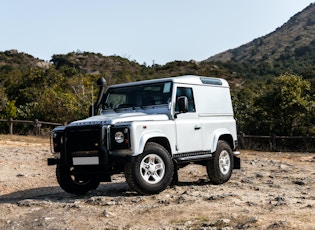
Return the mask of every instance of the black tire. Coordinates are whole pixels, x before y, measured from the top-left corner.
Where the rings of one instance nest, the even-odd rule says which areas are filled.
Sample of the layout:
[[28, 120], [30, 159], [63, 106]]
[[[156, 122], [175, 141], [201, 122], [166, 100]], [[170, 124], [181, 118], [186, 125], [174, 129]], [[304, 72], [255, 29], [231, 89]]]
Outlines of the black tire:
[[76, 175], [74, 174], [75, 170], [74, 167], [64, 166], [58, 164], [56, 168], [56, 177], [58, 182], [60, 186], [65, 192], [78, 195], [85, 195], [88, 191], [93, 190], [94, 190], [99, 186], [100, 182], [100, 180], [95, 176], [88, 176]]
[[156, 143], [150, 142], [146, 144], [146, 145], [143, 153], [136, 157], [130, 162], [126, 163], [125, 168], [125, 174], [126, 180], [130, 188], [135, 191], [141, 194], [145, 195], [156, 194], [162, 191], [168, 187], [172, 181], [174, 168], [173, 162], [169, 153], [164, 147]]
[[230, 178], [232, 174], [234, 162], [233, 161], [233, 154], [230, 145], [225, 141], [219, 140], [218, 143], [216, 151], [212, 159], [208, 161], [206, 166], [207, 168], [207, 173], [209, 178], [212, 183], [218, 185], [218, 184], [222, 184], [228, 181]]

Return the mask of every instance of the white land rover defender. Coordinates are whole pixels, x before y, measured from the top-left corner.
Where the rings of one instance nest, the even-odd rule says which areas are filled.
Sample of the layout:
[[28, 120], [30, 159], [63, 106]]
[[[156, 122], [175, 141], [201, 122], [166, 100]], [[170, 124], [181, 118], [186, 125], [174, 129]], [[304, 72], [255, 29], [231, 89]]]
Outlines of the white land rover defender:
[[124, 172], [125, 178], [131, 189], [141, 194], [152, 194], [159, 193], [172, 183], [176, 183], [178, 179], [178, 169], [192, 162], [205, 166], [210, 180], [213, 184], [221, 184], [226, 182], [230, 179], [233, 169], [240, 169], [240, 160], [237, 156], [237, 139], [236, 124], [233, 114], [229, 85], [224, 79], [188, 75], [184, 76], [144, 81], [110, 86], [105, 94], [104, 90], [106, 81], [103, 77], [97, 81], [100, 89], [96, 103], [90, 111], [91, 116], [86, 119], [72, 122], [68, 125], [55, 128], [52, 132], [52, 146], [54, 157], [48, 159], [48, 165], [56, 165], [56, 175], [58, 183], [65, 192], [82, 195], [97, 188], [102, 181], [111, 181], [111, 175]]

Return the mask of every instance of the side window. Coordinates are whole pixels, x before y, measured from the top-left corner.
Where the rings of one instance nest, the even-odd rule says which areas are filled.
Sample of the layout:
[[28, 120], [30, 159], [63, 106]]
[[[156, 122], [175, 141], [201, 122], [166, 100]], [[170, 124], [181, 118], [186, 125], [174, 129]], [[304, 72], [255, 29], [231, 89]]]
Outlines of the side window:
[[176, 97], [176, 102], [175, 111], [178, 112], [178, 108], [177, 101], [178, 97], [182, 96], [186, 96], [188, 100], [188, 112], [195, 112], [195, 105], [194, 101], [193, 92], [192, 88], [184, 87], [179, 87], [177, 88]]

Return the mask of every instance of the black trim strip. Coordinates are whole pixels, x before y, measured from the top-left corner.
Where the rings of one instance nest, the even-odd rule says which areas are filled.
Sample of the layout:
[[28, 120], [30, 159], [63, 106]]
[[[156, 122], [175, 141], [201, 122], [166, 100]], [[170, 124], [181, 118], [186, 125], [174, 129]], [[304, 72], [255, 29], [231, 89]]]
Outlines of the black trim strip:
[[173, 155], [173, 159], [176, 163], [191, 162], [205, 160], [211, 159], [213, 156], [213, 154], [211, 152], [207, 151], [203, 152], [192, 152], [188, 153], [178, 154]]

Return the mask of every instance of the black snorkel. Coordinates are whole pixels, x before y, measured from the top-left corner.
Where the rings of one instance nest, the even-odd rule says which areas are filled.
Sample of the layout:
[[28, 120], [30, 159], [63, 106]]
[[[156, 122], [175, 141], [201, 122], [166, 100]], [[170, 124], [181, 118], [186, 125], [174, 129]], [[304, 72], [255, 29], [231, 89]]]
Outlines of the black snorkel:
[[105, 90], [106, 80], [104, 78], [100, 78], [97, 80], [97, 84], [99, 87], [99, 91], [96, 103], [94, 105], [90, 106], [89, 112], [89, 116], [93, 116], [96, 115], [98, 110], [101, 103], [102, 98]]

